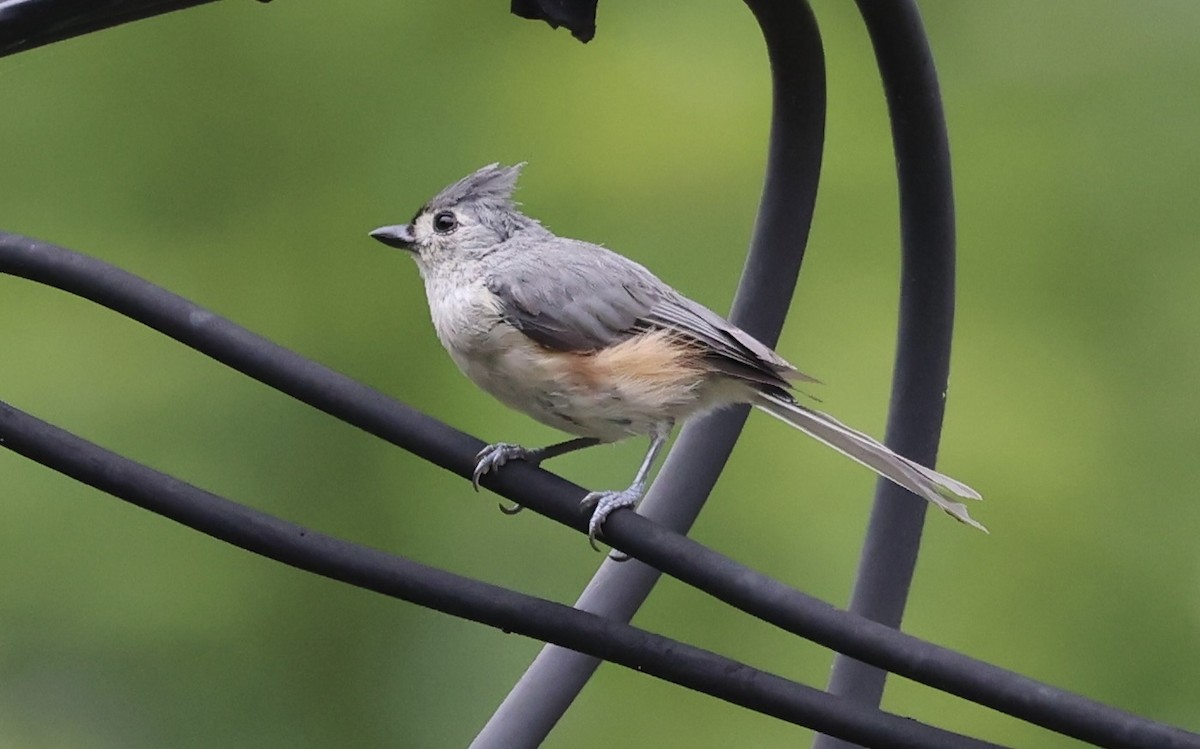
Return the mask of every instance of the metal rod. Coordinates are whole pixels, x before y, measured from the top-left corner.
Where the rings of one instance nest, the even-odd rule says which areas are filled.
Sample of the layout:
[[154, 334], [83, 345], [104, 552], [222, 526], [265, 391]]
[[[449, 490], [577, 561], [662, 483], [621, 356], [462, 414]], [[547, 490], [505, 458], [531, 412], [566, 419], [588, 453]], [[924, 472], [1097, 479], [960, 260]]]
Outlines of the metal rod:
[[[943, 419], [953, 321], [955, 240], [954, 211], [948, 141], [934, 63], [917, 7], [913, 0], [859, 0], [858, 6], [872, 40], [889, 108], [900, 194], [902, 260], [898, 341], [885, 443], [894, 450], [922, 464], [934, 467]], [[879, 481], [849, 607], [856, 614], [899, 628], [915, 569], [927, 504], [889, 481]], [[835, 659], [828, 690], [867, 705], [880, 705], [887, 672], [840, 654]], [[813, 749], [843, 749], [850, 745], [819, 735]]]

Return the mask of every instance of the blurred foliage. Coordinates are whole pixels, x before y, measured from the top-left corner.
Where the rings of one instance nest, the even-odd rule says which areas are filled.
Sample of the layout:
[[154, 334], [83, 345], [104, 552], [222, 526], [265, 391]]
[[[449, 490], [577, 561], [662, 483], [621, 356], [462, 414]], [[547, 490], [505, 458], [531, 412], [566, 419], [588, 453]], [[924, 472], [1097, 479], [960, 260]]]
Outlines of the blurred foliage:
[[[546, 442], [556, 435], [494, 403], [457, 374], [435, 340], [412, 263], [366, 238], [371, 227], [406, 219], [435, 189], [488, 161], [529, 161], [520, 200], [554, 230], [619, 248], [713, 308], [727, 309], [754, 217], [765, 152], [770, 80], [754, 19], [738, 2], [694, 8], [605, 0], [592, 45], [508, 15], [505, 3], [255, 3], [244, 0], [211, 4], [0, 60], [0, 226], [79, 249], [143, 276], [483, 438]], [[1200, 547], [1198, 543], [1200, 327], [1196, 133], [1200, 132], [1200, 7], [1192, 2], [938, 2], [922, 5], [940, 72], [953, 145], [959, 229], [959, 319], [941, 467], [983, 490], [986, 537], [932, 515], [905, 629], [919, 636], [1144, 715], [1200, 730]], [[465, 746], [537, 650], [537, 643], [315, 578], [222, 545], [0, 450], [5, 517], [0, 539], [0, 745], [16, 747]], [[227, 496], [347, 538], [555, 600], [571, 601], [600, 560], [580, 537], [533, 515], [503, 518], [490, 495], [90, 304], [3, 276], [2, 398], [99, 443]], [[820, 0], [830, 85], [827, 155], [811, 246], [781, 351], [827, 383], [819, 393], [832, 413], [877, 434], [884, 421], [893, 345], [898, 241], [894, 176], [885, 109], [868, 41], [851, 4]], [[701, 541], [838, 605], [847, 600], [874, 480], [868, 473], [769, 420], [754, 417], [694, 535]], [[603, 667], [547, 744], [560, 747], [804, 745], [806, 732], [616, 667]], [[831, 656], [667, 579], [634, 622], [812, 684], [824, 684]], [[896, 677], [884, 700], [887, 708], [1011, 745], [1058, 748], [1066, 740]], [[554, 468], [586, 486], [624, 486], [643, 446], [628, 444], [562, 459]]]

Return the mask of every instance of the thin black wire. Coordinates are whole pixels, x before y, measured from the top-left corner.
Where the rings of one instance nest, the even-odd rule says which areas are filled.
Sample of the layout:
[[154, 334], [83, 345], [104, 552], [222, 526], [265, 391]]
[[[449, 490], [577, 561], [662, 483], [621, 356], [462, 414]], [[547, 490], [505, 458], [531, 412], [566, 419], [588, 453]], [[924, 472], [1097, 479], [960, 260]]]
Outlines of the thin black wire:
[[714, 653], [566, 606], [498, 587], [324, 535], [230, 501], [119, 456], [0, 402], [0, 441], [6, 447], [84, 483], [231, 544], [300, 569], [511, 632], [561, 644], [789, 722], [850, 737], [869, 746], [944, 747], [979, 749], [996, 746], [881, 712], [750, 667]]
[[[873, 45], [889, 109], [899, 186], [902, 251], [898, 337], [890, 408], [885, 440], [890, 447], [924, 465], [935, 466], [944, 413], [954, 314], [955, 237], [954, 207], [948, 139], [935, 67], [917, 6], [913, 0], [857, 0]], [[913, 577], [928, 504], [889, 481], [879, 480], [848, 610], [899, 629]], [[835, 659], [828, 690], [867, 705], [880, 705], [887, 672], [840, 654]], [[826, 737], [816, 737], [813, 749], [845, 749], [849, 745]]]
[[[778, 339], [796, 283], [813, 214], [823, 149], [825, 110], [825, 82], [822, 44], [816, 22], [807, 3], [788, 0], [750, 0], [748, 4], [764, 33], [772, 77], [772, 114], [766, 174], [754, 233], [730, 317], [735, 323], [771, 345]], [[709, 415], [685, 426], [638, 512], [677, 533], [685, 533], [695, 521], [733, 449], [748, 413], [743, 407]], [[594, 672], [599, 661], [550, 645], [541, 651], [476, 737], [472, 749], [517, 749], [537, 746], [543, 741]], [[629, 621], [648, 596], [660, 573], [654, 568], [634, 562], [619, 564], [604, 562], [574, 605], [619, 621]]]
[[[1058, 732], [1101, 746], [1153, 749], [1200, 748], [1200, 735], [1150, 721], [923, 641], [807, 596], [633, 513], [619, 511], [606, 521], [605, 536], [611, 545], [723, 601], [783, 629], [879, 667]], [[118, 311], [264, 383], [469, 479], [474, 456], [483, 443], [345, 376], [329, 370], [157, 286], [96, 259], [24, 237], [0, 232], [0, 271], [59, 288]], [[586, 490], [539, 468], [518, 462], [484, 479], [487, 486], [515, 502], [584, 533], [588, 516], [577, 505]], [[22, 437], [19, 431], [0, 435], [0, 444], [11, 448]], [[238, 525], [245, 517], [231, 504], [228, 523]]]

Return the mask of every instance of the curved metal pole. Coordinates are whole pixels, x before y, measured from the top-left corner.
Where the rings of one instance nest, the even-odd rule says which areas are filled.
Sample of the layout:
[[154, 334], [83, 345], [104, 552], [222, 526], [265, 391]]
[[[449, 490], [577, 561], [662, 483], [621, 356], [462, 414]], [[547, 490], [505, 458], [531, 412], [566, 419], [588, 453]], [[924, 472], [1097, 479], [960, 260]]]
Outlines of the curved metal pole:
[[[944, 412], [954, 311], [955, 232], [949, 146], [935, 67], [917, 7], [913, 0], [857, 0], [871, 38], [889, 106], [900, 193], [902, 252], [899, 329], [886, 443], [896, 451], [930, 467], [935, 464]], [[912, 580], [926, 511], [926, 503], [887, 481], [879, 482], [849, 608], [849, 611], [899, 629]], [[880, 704], [887, 672], [839, 654], [835, 659], [828, 691], [865, 704]], [[814, 741], [814, 749], [844, 748], [852, 745], [821, 735]]]
[[[807, 3], [787, 0], [745, 0], [764, 33], [773, 78], [773, 106], [767, 172], [753, 238], [730, 318], [769, 345], [777, 340], [795, 287], [813, 214], [824, 140], [825, 92], [823, 49], [815, 20]], [[537, 746], [544, 740], [598, 666], [598, 659], [548, 644], [543, 649], [472, 743], [478, 749], [505, 749]], [[747, 416], [745, 407], [714, 414], [685, 427], [639, 512], [679, 533], [690, 529], [730, 454]], [[619, 564], [606, 559], [577, 601], [575, 607], [626, 623], [645, 600], [661, 573], [635, 560]]]

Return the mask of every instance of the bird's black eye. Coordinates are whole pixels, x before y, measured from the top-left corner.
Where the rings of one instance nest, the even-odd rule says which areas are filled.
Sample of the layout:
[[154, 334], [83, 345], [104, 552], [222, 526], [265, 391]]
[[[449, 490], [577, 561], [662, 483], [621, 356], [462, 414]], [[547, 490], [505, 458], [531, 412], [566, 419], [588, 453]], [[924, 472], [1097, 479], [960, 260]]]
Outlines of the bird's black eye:
[[458, 223], [456, 216], [451, 211], [439, 211], [433, 218], [433, 227], [435, 231], [440, 234], [447, 234], [457, 229]]

